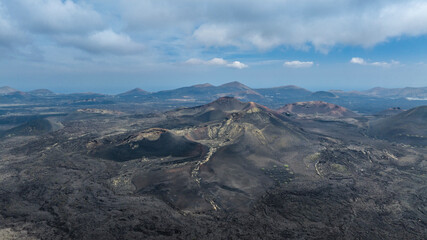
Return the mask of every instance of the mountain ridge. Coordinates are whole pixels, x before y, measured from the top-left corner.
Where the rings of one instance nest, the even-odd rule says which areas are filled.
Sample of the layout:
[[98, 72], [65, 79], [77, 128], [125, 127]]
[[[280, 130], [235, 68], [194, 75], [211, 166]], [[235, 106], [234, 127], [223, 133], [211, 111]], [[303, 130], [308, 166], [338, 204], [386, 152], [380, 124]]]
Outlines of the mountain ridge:
[[328, 103], [323, 101], [311, 101], [307, 102], [300, 102], [288, 104], [276, 110], [278, 113], [287, 114], [305, 115], [318, 116], [345, 117], [357, 117], [358, 115], [348, 109], [335, 104]]

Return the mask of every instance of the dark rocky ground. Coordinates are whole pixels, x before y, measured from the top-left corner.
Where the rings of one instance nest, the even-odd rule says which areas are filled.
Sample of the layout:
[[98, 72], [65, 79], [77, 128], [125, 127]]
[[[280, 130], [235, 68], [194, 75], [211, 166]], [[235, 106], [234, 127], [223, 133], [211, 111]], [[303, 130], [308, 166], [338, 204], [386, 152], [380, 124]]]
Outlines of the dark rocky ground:
[[0, 139], [0, 238], [5, 239], [427, 239], [427, 148], [370, 138], [368, 119], [361, 117], [354, 119], [298, 119], [281, 115], [254, 103], [242, 103], [228, 98], [209, 105], [155, 114], [135, 115], [113, 113], [109, 114], [77, 112], [63, 116], [52, 116], [47, 119], [55, 128], [46, 127], [47, 121], [41, 125], [24, 123], [31, 129], [20, 127], [17, 132], [10, 131]]

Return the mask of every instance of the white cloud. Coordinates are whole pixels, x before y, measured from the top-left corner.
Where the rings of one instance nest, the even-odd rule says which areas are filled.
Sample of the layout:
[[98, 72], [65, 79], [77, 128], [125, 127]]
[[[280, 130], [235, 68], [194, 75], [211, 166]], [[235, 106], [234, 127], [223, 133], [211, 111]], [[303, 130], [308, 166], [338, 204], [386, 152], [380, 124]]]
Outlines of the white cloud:
[[239, 69], [247, 68], [249, 66], [238, 61], [235, 61], [231, 63], [226, 65], [226, 66]]
[[209, 46], [227, 46], [232, 45], [236, 46], [240, 44], [239, 43], [233, 40], [237, 37], [232, 35], [232, 31], [229, 31], [229, 29], [223, 26], [221, 26], [205, 24], [201, 26], [193, 33], [193, 37], [203, 44]]
[[[200, 56], [205, 59], [203, 53], [218, 54], [225, 49], [237, 56], [242, 53], [254, 54], [283, 46], [303, 50], [314, 48], [320, 52], [326, 53], [336, 46], [357, 46], [370, 47], [393, 38], [427, 35], [427, 1], [419, 0], [374, 0], [370, 1], [352, 0], [323, 0], [281, 0], [259, 1], [229, 0], [179, 0], [59, 0], [0, 0], [7, 15], [0, 11], [0, 46], [23, 46], [18, 41], [23, 41], [25, 46], [32, 45], [44, 51], [56, 43], [59, 48], [70, 45], [92, 53], [132, 54], [140, 51], [144, 45], [144, 57], [150, 52], [149, 60], [172, 61], [190, 56]], [[217, 62], [209, 60], [199, 64], [244, 68], [248, 65], [231, 62]], [[364, 64], [375, 66], [391, 66], [394, 62], [370, 62]], [[304, 64], [290, 63], [289, 67], [305, 66]]]
[[241, 69], [246, 68], [249, 66], [245, 64], [238, 61], [234, 61], [230, 63], [222, 58], [215, 58], [206, 61], [201, 59], [196, 58], [192, 58], [188, 60], [184, 63], [196, 65], [215, 65], [224, 66], [232, 68]]
[[365, 65], [367, 64], [364, 59], [358, 57], [354, 57], [349, 61], [352, 63], [356, 64]]
[[368, 62], [366, 61], [362, 58], [357, 57], [353, 57], [350, 61], [350, 63], [362, 65], [376, 66], [383, 67], [388, 67], [392, 65], [396, 65], [400, 64], [400, 62], [393, 60], [389, 62]]
[[221, 58], [214, 58], [206, 62], [206, 64], [211, 65], [227, 65], [227, 61]]
[[373, 62], [367, 65], [369, 65], [383, 67], [387, 67], [391, 65], [391, 63], [383, 62]]
[[202, 59], [195, 58], [191, 58], [189, 59], [184, 63], [188, 64], [197, 65], [206, 64], [206, 61], [200, 60]]
[[312, 61], [302, 62], [297, 60], [295, 61], [287, 61], [283, 63], [285, 64], [282, 64], [286, 67], [299, 68], [305, 68], [312, 67], [314, 63]]
[[97, 53], [107, 53], [121, 55], [126, 55], [140, 53], [143, 49], [143, 45], [133, 41], [128, 35], [116, 33], [110, 29], [91, 34], [87, 37], [67, 37], [59, 39], [63, 43], [79, 48], [88, 52]]
[[349, 0], [340, 1], [332, 0], [319, 1], [315, 0], [276, 0], [266, 1], [220, 0], [213, 1], [205, 0], [196, 1], [188, 0], [177, 1], [173, 0], [154, 1], [122, 0], [121, 4], [124, 16], [127, 25], [144, 32], [156, 30], [156, 33], [160, 32], [185, 39], [189, 37], [203, 46], [210, 47], [222, 47], [233, 46], [245, 49], [252, 47], [263, 50], [283, 45], [290, 46], [300, 49], [309, 46], [313, 46], [319, 51], [326, 52], [332, 47], [339, 45], [348, 45], [369, 47], [396, 37], [405, 36], [416, 36], [427, 34], [427, 1], [413, 0], [404, 1], [394, 0], [375, 0], [371, 1]]
[[6, 10], [3, 6], [1, 2], [0, 3], [0, 46], [5, 46], [9, 47], [17, 44], [25, 42], [24, 35], [24, 34], [17, 29], [13, 24]]
[[19, 22], [29, 30], [34, 32], [59, 34], [64, 33], [87, 33], [92, 31], [101, 29], [104, 24], [101, 15], [83, 2], [75, 2], [71, 0], [15, 0], [13, 1], [7, 1], [6, 6], [12, 11]]

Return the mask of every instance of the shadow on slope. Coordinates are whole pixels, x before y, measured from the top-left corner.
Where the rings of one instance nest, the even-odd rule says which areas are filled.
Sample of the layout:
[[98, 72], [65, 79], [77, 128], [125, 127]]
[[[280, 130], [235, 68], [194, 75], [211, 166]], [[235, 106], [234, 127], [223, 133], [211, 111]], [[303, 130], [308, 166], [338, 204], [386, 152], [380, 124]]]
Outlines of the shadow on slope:
[[23, 124], [5, 131], [2, 133], [0, 133], [0, 136], [32, 136], [44, 134], [51, 132], [56, 131], [62, 128], [63, 128], [62, 124], [51, 119], [41, 118], [36, 118], [38, 119], [31, 120]]
[[408, 144], [416, 146], [427, 146], [427, 106], [423, 106], [411, 109], [397, 115], [387, 118], [374, 121], [370, 124], [369, 133], [372, 136], [392, 141], [397, 142]]
[[200, 157], [205, 151], [205, 147], [201, 144], [189, 140], [182, 136], [178, 136], [165, 129], [149, 129], [136, 134], [126, 134], [116, 137], [90, 141], [87, 145], [90, 155], [120, 162], [126, 161], [139, 158], [150, 157], [165, 157], [169, 156], [176, 157], [185, 157], [189, 158]]

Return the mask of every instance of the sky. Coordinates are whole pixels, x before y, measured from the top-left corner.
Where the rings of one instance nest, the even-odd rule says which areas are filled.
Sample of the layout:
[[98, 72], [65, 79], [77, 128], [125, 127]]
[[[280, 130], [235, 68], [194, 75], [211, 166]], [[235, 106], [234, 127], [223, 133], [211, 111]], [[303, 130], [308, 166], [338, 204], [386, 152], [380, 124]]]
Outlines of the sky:
[[378, 86], [391, 88], [400, 87], [427, 87], [427, 0], [266, 0], [262, 1], [248, 0], [60, 0], [0, 0], [0, 86], [7, 85], [24, 91], [45, 88], [64, 93], [87, 92], [118, 93], [137, 87], [150, 91], [155, 91], [205, 83], [217, 85], [232, 81], [238, 81], [254, 88], [295, 85], [312, 90], [363, 90]]

